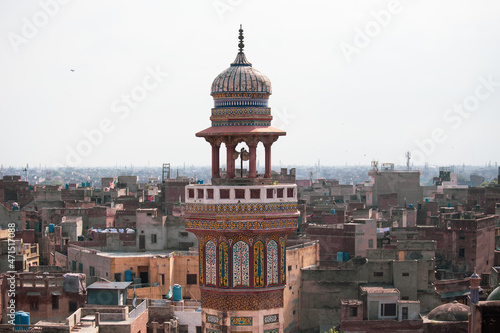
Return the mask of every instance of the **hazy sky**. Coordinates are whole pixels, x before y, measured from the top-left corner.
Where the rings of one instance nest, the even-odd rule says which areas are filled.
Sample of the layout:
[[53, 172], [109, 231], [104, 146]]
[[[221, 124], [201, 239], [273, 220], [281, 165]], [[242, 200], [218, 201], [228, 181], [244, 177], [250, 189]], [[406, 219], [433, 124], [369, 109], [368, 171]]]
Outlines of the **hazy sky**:
[[244, 24], [246, 56], [254, 67], [270, 78], [273, 90], [270, 101], [274, 117], [273, 126], [286, 130], [288, 134], [273, 145], [273, 164], [316, 164], [319, 158], [322, 165], [368, 164], [373, 161], [402, 163], [406, 151], [413, 151], [414, 164], [483, 164], [488, 161], [499, 162], [498, 151], [500, 116], [500, 1], [384, 1], [202, 0], [114, 1], [44, 0], [34, 1], [0, 0], [0, 139], [0, 163], [5, 166], [78, 164], [87, 166], [144, 165], [158, 166], [162, 163], [208, 165], [210, 161], [210, 145], [193, 134], [210, 126], [209, 116], [213, 103], [210, 93], [211, 81], [235, 59], [239, 24]]

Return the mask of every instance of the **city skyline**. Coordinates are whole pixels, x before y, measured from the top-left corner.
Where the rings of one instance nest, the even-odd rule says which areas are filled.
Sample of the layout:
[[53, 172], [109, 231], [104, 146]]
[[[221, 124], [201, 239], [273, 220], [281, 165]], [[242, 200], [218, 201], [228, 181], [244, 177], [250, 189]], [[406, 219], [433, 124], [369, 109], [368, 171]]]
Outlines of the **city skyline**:
[[[47, 0], [0, 4], [0, 17], [4, 23], [1, 28], [0, 69], [4, 75], [0, 91], [1, 106], [4, 123], [0, 152], [3, 166], [44, 165], [49, 167], [70, 165], [159, 165], [167, 161], [177, 165], [208, 165], [210, 158], [203, 142], [193, 134], [209, 126], [210, 109], [214, 107], [209, 88], [215, 76], [232, 62], [237, 52], [237, 31], [241, 23], [245, 31], [245, 52], [249, 61], [271, 80], [273, 88], [270, 104], [274, 118], [272, 125], [287, 131], [288, 135], [276, 143], [275, 165], [314, 165], [320, 158], [322, 166], [369, 165], [371, 160], [404, 164], [406, 151], [411, 151], [413, 165], [472, 165], [498, 162], [491, 156], [497, 136], [495, 126], [500, 116], [495, 112], [500, 104], [500, 48], [491, 43], [500, 32], [497, 15], [499, 4], [489, 1], [473, 4], [444, 1], [437, 4], [426, 1], [384, 1], [349, 3], [320, 1], [312, 3], [269, 1], [150, 2], [138, 4], [123, 1], [106, 3]], [[263, 147], [258, 147], [258, 158], [263, 165]]]

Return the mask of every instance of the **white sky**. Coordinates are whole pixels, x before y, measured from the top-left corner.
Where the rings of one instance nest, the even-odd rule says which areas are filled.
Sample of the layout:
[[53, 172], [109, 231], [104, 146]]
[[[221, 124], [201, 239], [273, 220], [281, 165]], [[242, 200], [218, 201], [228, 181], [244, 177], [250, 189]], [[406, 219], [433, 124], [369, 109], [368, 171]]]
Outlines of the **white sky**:
[[[36, 165], [57, 166], [78, 161], [80, 165], [91, 166], [180, 164], [209, 165], [210, 145], [193, 134], [210, 126], [209, 116], [213, 103], [210, 93], [211, 81], [232, 62], [237, 52], [239, 23], [245, 29], [245, 54], [254, 67], [270, 78], [274, 90], [270, 100], [274, 118], [273, 125], [289, 133], [273, 146], [273, 163], [313, 165], [321, 158], [321, 165], [368, 164], [372, 161], [403, 163], [405, 151], [413, 151], [416, 164], [481, 164], [498, 161], [500, 86], [500, 1], [417, 0], [389, 1], [202, 0], [114, 1], [73, 0], [64, 5], [52, 0], [30, 1], [0, 0], [0, 163], [5, 166]], [[148, 74], [147, 68], [169, 73], [157, 87], [148, 92], [143, 100], [126, 115], [120, 97], [138, 88]], [[82, 132], [97, 128], [104, 119], [113, 128], [90, 144]], [[387, 12], [389, 7], [394, 12], [380, 24], [372, 13]], [[358, 47], [348, 61], [340, 48]], [[358, 28], [371, 34], [362, 46]], [[88, 149], [76, 157], [68, 153], [69, 149], [77, 151], [78, 147]], [[467, 103], [461, 114], [446, 110]], [[52, 16], [43, 13], [42, 4], [51, 4]], [[39, 24], [38, 30], [29, 29], [30, 24]], [[120, 113], [111, 106], [122, 106]], [[427, 142], [423, 149], [416, 142]], [[483, 81], [495, 82], [486, 86]]]

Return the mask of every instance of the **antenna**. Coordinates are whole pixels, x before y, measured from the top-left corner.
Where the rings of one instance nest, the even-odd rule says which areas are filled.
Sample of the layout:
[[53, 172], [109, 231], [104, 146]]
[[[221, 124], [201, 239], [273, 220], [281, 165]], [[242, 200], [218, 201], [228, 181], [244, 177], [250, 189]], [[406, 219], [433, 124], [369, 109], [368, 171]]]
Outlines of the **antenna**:
[[28, 175], [27, 177], [28, 171], [28, 163], [25, 168], [22, 170], [25, 174], [25, 180], [28, 181]]
[[407, 151], [405, 155], [407, 160], [407, 169], [410, 170], [410, 166], [411, 152], [409, 151]]

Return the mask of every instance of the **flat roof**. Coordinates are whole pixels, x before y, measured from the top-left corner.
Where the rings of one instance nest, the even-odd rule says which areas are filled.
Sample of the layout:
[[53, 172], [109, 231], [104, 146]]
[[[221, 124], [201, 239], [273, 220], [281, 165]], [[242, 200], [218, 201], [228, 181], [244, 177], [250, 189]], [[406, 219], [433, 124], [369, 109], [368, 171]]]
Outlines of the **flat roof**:
[[87, 287], [87, 289], [113, 289], [122, 290], [127, 288], [132, 282], [96, 282]]

